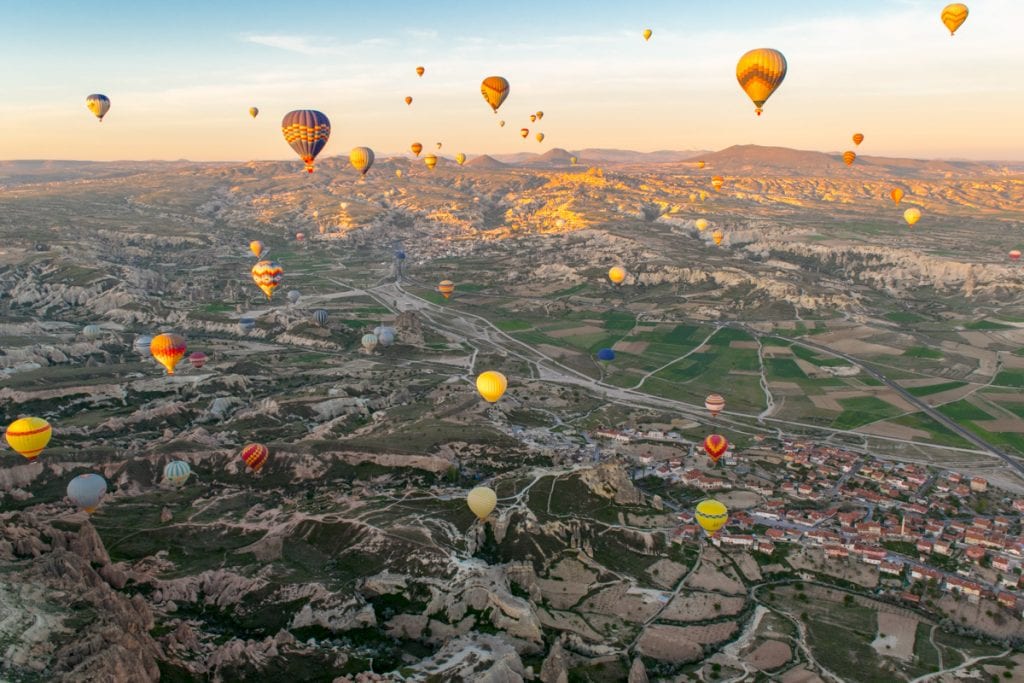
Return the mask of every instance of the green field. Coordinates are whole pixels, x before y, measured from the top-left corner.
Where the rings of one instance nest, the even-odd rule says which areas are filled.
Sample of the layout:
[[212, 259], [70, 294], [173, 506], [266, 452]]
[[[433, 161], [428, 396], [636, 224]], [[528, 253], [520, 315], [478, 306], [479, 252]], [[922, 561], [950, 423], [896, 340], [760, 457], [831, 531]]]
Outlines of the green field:
[[869, 423], [899, 415], [901, 411], [894, 406], [882, 400], [872, 396], [839, 399], [838, 403], [845, 409], [834, 419], [833, 426], [838, 429], [852, 429]]

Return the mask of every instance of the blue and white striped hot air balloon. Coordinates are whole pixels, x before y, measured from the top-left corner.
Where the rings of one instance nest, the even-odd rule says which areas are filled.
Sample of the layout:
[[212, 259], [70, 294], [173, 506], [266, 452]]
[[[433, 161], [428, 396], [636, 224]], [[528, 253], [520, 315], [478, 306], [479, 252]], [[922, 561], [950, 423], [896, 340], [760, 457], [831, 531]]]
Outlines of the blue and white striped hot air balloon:
[[174, 486], [181, 486], [187, 481], [191, 473], [191, 469], [188, 463], [178, 460], [168, 462], [164, 469], [164, 477], [167, 482]]

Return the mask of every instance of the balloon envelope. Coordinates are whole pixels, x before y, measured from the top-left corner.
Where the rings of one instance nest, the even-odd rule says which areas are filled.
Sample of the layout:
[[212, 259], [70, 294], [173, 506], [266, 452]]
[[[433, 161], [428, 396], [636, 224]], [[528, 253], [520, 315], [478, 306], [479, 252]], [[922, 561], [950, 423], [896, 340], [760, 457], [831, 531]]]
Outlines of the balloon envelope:
[[66, 490], [67, 498], [80, 509], [90, 513], [98, 506], [107, 489], [106, 481], [102, 476], [92, 473], [78, 475], [69, 482]]
[[608, 277], [611, 282], [615, 284], [621, 284], [626, 277], [627, 273], [624, 267], [618, 266], [613, 266], [608, 272]]
[[249, 111], [249, 113], [252, 118], [256, 118], [259, 113], [259, 109], [256, 107], [250, 107], [248, 111]]
[[724, 398], [718, 394], [714, 393], [707, 396], [704, 404], [706, 409], [711, 413], [713, 417], [717, 416], [724, 408], [726, 404]]
[[864, 135], [861, 133], [855, 133], [852, 137], [853, 142], [858, 146], [862, 143], [864, 139]]
[[310, 173], [314, 172], [314, 160], [325, 146], [329, 138], [331, 128], [329, 118], [321, 112], [314, 110], [294, 110], [285, 115], [282, 120], [282, 132], [286, 141], [305, 163], [306, 171]]
[[96, 93], [88, 95], [86, 99], [86, 107], [102, 122], [103, 118], [110, 109], [110, 99], [105, 95]]
[[476, 487], [467, 494], [467, 503], [472, 512], [481, 520], [486, 519], [496, 507], [497, 501], [496, 493], [488, 487]]
[[890, 196], [894, 203], [898, 205], [904, 196], [904, 191], [900, 188], [895, 188], [891, 191]]
[[142, 356], [147, 357], [151, 355], [150, 348], [153, 338], [151, 335], [141, 335], [135, 339], [133, 345], [134, 349]]
[[49, 442], [52, 435], [52, 428], [46, 420], [36, 417], [24, 417], [11, 422], [5, 432], [6, 441], [12, 449], [30, 461], [36, 459]]
[[718, 501], [713, 499], [707, 499], [697, 504], [695, 511], [695, 520], [709, 535], [714, 533], [723, 527], [728, 522], [728, 511], [725, 505]]
[[255, 283], [264, 293], [269, 301], [270, 300], [274, 290], [278, 287], [283, 277], [283, 269], [278, 263], [268, 260], [261, 260], [255, 264], [251, 270], [251, 274]]
[[102, 330], [98, 325], [92, 324], [88, 324], [83, 329], [83, 333], [86, 338], [91, 339], [95, 339], [101, 336]]
[[240, 318], [238, 325], [242, 333], [247, 333], [253, 330], [255, 326], [255, 319], [251, 318]]
[[293, 304], [297, 303], [301, 297], [301, 293], [297, 290], [290, 290], [287, 294], [287, 299]]
[[184, 356], [186, 352], [186, 339], [180, 335], [169, 333], [165, 333], [155, 336], [150, 345], [150, 352], [157, 361], [166, 368], [168, 374], [174, 374], [174, 369], [177, 364]]
[[378, 342], [381, 346], [388, 347], [394, 344], [395, 338], [395, 334], [393, 329], [389, 327], [383, 327], [377, 335]]
[[261, 444], [251, 443], [242, 448], [241, 457], [246, 466], [252, 470], [258, 472], [266, 462], [269, 456], [269, 451], [267, 447]]
[[349, 160], [351, 165], [364, 176], [374, 163], [374, 151], [368, 147], [355, 147], [350, 151]]
[[418, 157], [422, 149], [422, 144], [418, 142], [413, 142], [410, 146], [411, 151]]
[[439, 293], [441, 293], [444, 297], [447, 300], [451, 295], [454, 292], [455, 286], [453, 282], [449, 280], [444, 280], [439, 283], [437, 288]]
[[191, 469], [188, 463], [180, 460], [175, 460], [168, 463], [164, 469], [164, 479], [173, 486], [181, 486], [187, 481], [191, 473]]
[[969, 11], [967, 6], [961, 3], [955, 3], [945, 6], [941, 13], [941, 19], [944, 25], [949, 29], [951, 36], [955, 34], [956, 30], [966, 21]]
[[498, 76], [491, 76], [484, 79], [481, 84], [481, 92], [485, 100], [495, 113], [498, 109], [508, 96], [510, 89], [509, 83], [505, 78]]
[[505, 392], [507, 387], [507, 379], [502, 373], [495, 371], [486, 371], [477, 376], [476, 385], [479, 393], [485, 400], [491, 403], [498, 401]]
[[438, 160], [436, 156], [432, 154], [424, 156], [424, 162], [429, 169], [433, 169], [436, 167]]
[[324, 309], [318, 309], [313, 312], [313, 316], [314, 320], [318, 326], [323, 327], [327, 324], [328, 318], [328, 312]]
[[208, 359], [206, 354], [202, 352], [197, 351], [189, 355], [188, 359], [194, 368], [199, 369], [203, 367]]
[[372, 334], [367, 334], [362, 337], [361, 342], [362, 347], [368, 352], [372, 352], [378, 344], [378, 339], [376, 335]]
[[646, 42], [647, 41], [648, 41], [653, 34], [652, 30], [648, 28], [643, 31], [643, 36]]
[[727, 451], [729, 444], [725, 437], [717, 434], [711, 434], [705, 438], [703, 445], [705, 451], [713, 462], [717, 463], [721, 456]]
[[741, 87], [755, 105], [755, 112], [760, 116], [763, 110], [763, 106], [784, 80], [787, 72], [787, 64], [784, 55], [777, 50], [768, 48], [758, 48], [747, 52], [740, 59], [737, 65], [736, 72], [737, 79]]
[[904, 213], [904, 218], [908, 225], [912, 226], [916, 224], [920, 219], [922, 214], [920, 210], [916, 208], [909, 208]]
[[250, 249], [254, 255], [258, 258], [260, 258], [265, 248], [264, 244], [258, 240], [254, 240], [249, 244]]
[[603, 348], [598, 351], [596, 355], [599, 360], [607, 362], [611, 361], [615, 359], [615, 353], [612, 349], [608, 348]]
[[852, 151], [845, 151], [842, 156], [844, 163], [848, 166], [852, 166], [856, 158], [856, 154]]
[[709, 226], [709, 222], [704, 218], [700, 218], [695, 221], [695, 226], [699, 231], [703, 231]]

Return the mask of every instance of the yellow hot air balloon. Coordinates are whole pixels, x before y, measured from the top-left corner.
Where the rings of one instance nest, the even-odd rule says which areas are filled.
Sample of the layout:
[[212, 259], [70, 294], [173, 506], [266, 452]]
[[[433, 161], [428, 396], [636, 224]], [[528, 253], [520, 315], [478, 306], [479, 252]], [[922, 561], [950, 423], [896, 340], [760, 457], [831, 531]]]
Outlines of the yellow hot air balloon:
[[921, 219], [921, 211], [916, 208], [908, 208], [904, 213], [904, 218], [910, 227], [914, 225]]
[[250, 249], [255, 256], [259, 258], [263, 252], [265, 248], [263, 243], [258, 240], [254, 240], [249, 244]]
[[414, 155], [418, 157], [423, 148], [422, 144], [418, 142], [415, 142], [411, 144], [410, 148]]
[[498, 76], [491, 76], [484, 79], [481, 84], [481, 92], [484, 98], [495, 113], [508, 96], [510, 89], [509, 83], [505, 78]]
[[894, 204], [898, 205], [901, 201], [905, 194], [902, 189], [897, 187], [892, 190], [890, 194], [891, 199], [893, 200]]
[[6, 428], [5, 438], [12, 449], [30, 461], [35, 459], [48, 444], [52, 435], [52, 428], [46, 420], [36, 417], [26, 417], [15, 420]]
[[401, 169], [396, 169], [395, 173], [396, 175], [396, 177], [401, 178], [403, 174]]
[[413, 99], [411, 96], [405, 96], [404, 100], [407, 105], [411, 106]]
[[256, 118], [257, 117], [259, 113], [259, 109], [256, 107], [250, 107], [248, 111], [249, 111], [249, 113], [252, 118]]
[[542, 133], [537, 133], [536, 136], [535, 136], [538, 142], [543, 142], [545, 135]]
[[496, 507], [497, 501], [496, 493], [490, 488], [481, 486], [473, 489], [467, 494], [467, 503], [472, 512], [482, 521], [486, 519]]
[[627, 271], [622, 266], [613, 266], [608, 272], [608, 277], [611, 282], [618, 285], [624, 281], [627, 275]]
[[695, 226], [699, 231], [703, 231], [709, 226], [709, 222], [704, 218], [700, 218], [695, 221]]
[[707, 191], [701, 190], [698, 195], [701, 202], [703, 202], [707, 199], [708, 195]]
[[950, 31], [952, 37], [960, 26], [964, 23], [968, 16], [969, 11], [967, 5], [960, 3], [952, 3], [943, 8], [941, 15], [941, 19], [943, 23]]
[[728, 520], [728, 510], [726, 506], [717, 500], [711, 499], [706, 499], [697, 504], [694, 517], [697, 522], [705, 531], [708, 535], [712, 535], [726, 524]]
[[150, 351], [153, 356], [159, 363], [165, 367], [169, 375], [174, 374], [174, 369], [177, 364], [184, 356], [186, 352], [186, 340], [182, 336], [171, 333], [166, 333], [155, 336], [150, 345]]
[[438, 284], [437, 291], [447, 300], [455, 290], [455, 286], [453, 282], [449, 280], [443, 280]]
[[861, 133], [855, 133], [852, 137], [853, 142], [858, 146], [862, 143], [864, 139], [864, 135]]
[[757, 115], [761, 115], [764, 104], [781, 84], [785, 78], [787, 71], [787, 64], [784, 55], [777, 50], [768, 48], [759, 48], [747, 52], [740, 59], [737, 65], [736, 74], [739, 84], [755, 105]]
[[535, 122], [536, 120], [536, 116], [535, 114], [531, 114], [529, 117], [531, 122]]
[[576, 165], [578, 160], [579, 159], [575, 156], [570, 156], [570, 164], [572, 165]]
[[724, 238], [724, 234], [721, 230], [717, 230], [712, 233], [712, 239], [716, 245], [720, 245]]
[[464, 164], [466, 160], [466, 156], [464, 153], [460, 152], [455, 157], [456, 162], [460, 166]]
[[704, 169], [706, 165], [706, 161], [700, 160], [696, 162], [696, 164], [698, 169]]
[[349, 159], [352, 166], [364, 176], [368, 172], [374, 161], [374, 152], [369, 147], [356, 147], [351, 150]]
[[521, 137], [525, 139], [529, 134], [529, 130], [526, 128], [521, 128], [520, 133]]
[[476, 385], [479, 393], [485, 400], [491, 403], [497, 402], [505, 392], [507, 387], [507, 379], [502, 373], [495, 371], [486, 371], [477, 376]]
[[653, 34], [652, 30], [648, 28], [643, 31], [643, 36], [645, 40], [645, 41], [649, 41], [650, 38]]
[[417, 66], [415, 70], [418, 76], [421, 77], [423, 76], [425, 72], [425, 68], [422, 66]]
[[852, 166], [855, 160], [857, 155], [852, 151], [848, 151], [850, 150], [844, 152], [842, 156], [844, 163], [848, 166]]
[[424, 156], [424, 162], [429, 169], [434, 169], [437, 164], [438, 160], [436, 156], [432, 154]]
[[722, 176], [715, 175], [712, 179], [711, 183], [715, 191], [720, 191], [724, 184], [724, 180]]

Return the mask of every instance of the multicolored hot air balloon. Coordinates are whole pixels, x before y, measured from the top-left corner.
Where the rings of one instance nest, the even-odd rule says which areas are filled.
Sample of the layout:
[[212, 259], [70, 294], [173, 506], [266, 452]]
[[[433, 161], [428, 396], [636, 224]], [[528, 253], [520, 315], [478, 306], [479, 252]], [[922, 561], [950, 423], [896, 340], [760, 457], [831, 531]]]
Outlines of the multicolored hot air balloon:
[[455, 159], [458, 165], [462, 166], [465, 162], [467, 157], [464, 153], [460, 152], [461, 153], [456, 154]]
[[241, 451], [241, 457], [248, 468], [255, 472], [259, 472], [266, 462], [269, 456], [269, 450], [264, 444], [250, 443], [243, 447]]
[[615, 352], [610, 348], [602, 348], [597, 352], [596, 356], [599, 361], [608, 362], [613, 361], [616, 356]]
[[853, 142], [858, 146], [862, 143], [864, 139], [864, 135], [861, 133], [854, 133], [852, 137]]
[[179, 487], [186, 483], [191, 473], [191, 469], [188, 463], [180, 460], [175, 460], [168, 463], [164, 469], [164, 480], [173, 486]]
[[708, 535], [712, 535], [724, 526], [728, 520], [728, 510], [725, 505], [718, 501], [713, 499], [707, 499], [697, 504], [695, 511], [695, 519]]
[[897, 187], [892, 190], [890, 194], [891, 199], [893, 200], [894, 204], [898, 205], [904, 196], [904, 191], [900, 188]]
[[920, 220], [922, 214], [920, 210], [916, 208], [908, 208], [904, 213], [904, 218], [910, 227], [914, 225]]
[[188, 359], [191, 365], [196, 369], [201, 369], [206, 363], [208, 359], [207, 355], [199, 350], [189, 355]]
[[725, 400], [721, 395], [714, 393], [707, 395], [704, 403], [705, 407], [711, 414], [714, 419], [724, 408], [726, 404]]
[[485, 520], [495, 508], [497, 503], [496, 493], [491, 488], [482, 486], [472, 489], [467, 495], [467, 504], [471, 510], [477, 517], [481, 521]]
[[265, 250], [264, 242], [257, 240], [253, 240], [255, 241], [250, 242], [249, 247], [253, 254], [259, 259]]
[[521, 128], [520, 133], [521, 137], [525, 139], [529, 134], [529, 130], [526, 128]]
[[944, 7], [941, 13], [941, 19], [943, 23], [949, 30], [952, 37], [958, 29], [966, 20], [968, 16], [969, 10], [965, 4], [959, 3], [953, 3]]
[[433, 170], [436, 166], [438, 162], [438, 158], [433, 154], [429, 154], [424, 157], [424, 162], [429, 169]]
[[536, 133], [536, 138], [538, 142], [543, 142], [545, 135], [542, 133]]
[[7, 427], [5, 437], [10, 447], [29, 461], [35, 460], [50, 441], [52, 434], [52, 428], [46, 420], [36, 417], [25, 417], [16, 420]]
[[649, 40], [653, 34], [652, 29], [648, 28], [643, 31], [643, 36], [645, 41], [649, 41]]
[[314, 321], [318, 326], [322, 327], [326, 326], [328, 319], [328, 311], [324, 309], [316, 309], [313, 313], [313, 317]]
[[787, 72], [787, 63], [783, 54], [777, 50], [768, 48], [759, 48], [747, 52], [740, 59], [737, 65], [736, 72], [737, 80], [742, 88], [755, 105], [755, 112], [759, 117], [763, 111], [763, 106], [784, 80]]
[[721, 245], [724, 238], [724, 233], [720, 230], [715, 230], [712, 234], [712, 239], [716, 245]]
[[411, 151], [418, 157], [423, 148], [422, 144], [418, 142], [413, 142], [410, 146]]
[[495, 371], [486, 371], [477, 376], [476, 382], [476, 386], [481, 396], [489, 403], [494, 403], [498, 401], [505, 392], [507, 387], [507, 379], [502, 373]]
[[186, 339], [180, 335], [172, 333], [164, 333], [154, 337], [150, 346], [150, 352], [157, 361], [166, 368], [167, 374], [172, 375], [177, 364], [184, 356], [186, 352]]
[[704, 218], [700, 218], [695, 221], [695, 226], [697, 230], [703, 232], [709, 226], [709, 222]]
[[367, 333], [361, 339], [361, 344], [364, 350], [368, 353], [372, 353], [378, 345], [378, 340], [377, 336], [371, 333]]
[[509, 83], [505, 78], [498, 76], [491, 76], [484, 79], [481, 84], [481, 92], [485, 100], [495, 113], [508, 96], [510, 89]]
[[455, 290], [455, 286], [453, 282], [449, 280], [443, 280], [438, 284], [437, 291], [447, 300]]
[[107, 484], [103, 477], [94, 473], [76, 475], [69, 483], [66, 490], [67, 497], [76, 507], [90, 514], [95, 511], [107, 490]]
[[372, 166], [375, 158], [373, 150], [368, 147], [354, 147], [350, 153], [349, 160], [351, 165], [364, 176]]
[[847, 150], [843, 153], [842, 157], [844, 162], [848, 167], [853, 165], [857, 155], [852, 151]]
[[255, 119], [258, 115], [259, 114], [259, 110], [257, 107], [253, 106], [254, 107], [250, 107], [248, 111], [251, 117]]
[[421, 77], [423, 76], [425, 72], [425, 68], [422, 66], [417, 66], [415, 70], [418, 76]]
[[413, 101], [413, 97], [409, 96], [405, 96], [404, 100], [407, 105], [411, 106], [411, 105]]
[[711, 183], [715, 191], [720, 191], [724, 184], [724, 177], [716, 175], [712, 177]]
[[283, 268], [276, 262], [268, 260], [261, 260], [252, 267], [251, 271], [252, 277], [255, 283], [264, 293], [269, 301], [274, 291], [279, 285], [283, 277]]
[[86, 101], [86, 105], [89, 111], [95, 115], [101, 123], [106, 114], [109, 110], [111, 104], [110, 100], [106, 95], [95, 93], [87, 96]]
[[102, 333], [102, 329], [98, 325], [94, 324], [88, 324], [83, 329], [83, 335], [88, 339], [92, 340], [96, 339], [100, 337]]
[[327, 116], [321, 112], [314, 110], [295, 110], [286, 114], [282, 120], [282, 132], [286, 141], [305, 163], [307, 173], [314, 173], [314, 160], [327, 143], [330, 135], [330, 122]]
[[608, 278], [612, 283], [617, 285], [622, 283], [625, 279], [627, 275], [627, 272], [625, 268], [621, 266], [614, 266], [608, 270]]
[[729, 449], [729, 444], [725, 437], [718, 434], [711, 434], [705, 438], [703, 445], [705, 451], [713, 463], [717, 463], [720, 458]]

